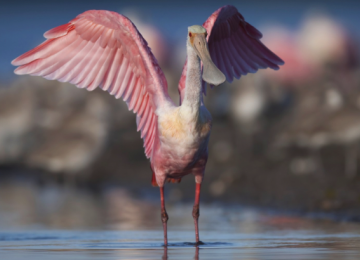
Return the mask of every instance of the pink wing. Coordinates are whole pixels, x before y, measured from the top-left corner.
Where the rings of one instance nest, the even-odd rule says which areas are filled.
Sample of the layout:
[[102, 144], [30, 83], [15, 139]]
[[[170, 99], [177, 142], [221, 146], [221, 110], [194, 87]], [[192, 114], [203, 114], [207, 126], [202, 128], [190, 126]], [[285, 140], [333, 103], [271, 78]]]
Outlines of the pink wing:
[[143, 137], [146, 157], [151, 158], [154, 141], [157, 130], [157, 117], [155, 113], [156, 108], [163, 103], [170, 100], [167, 90], [167, 83], [164, 75], [146, 42], [129, 19], [115, 12], [92, 10], [79, 15], [68, 23], [52, 29], [44, 34], [47, 40], [32, 50], [13, 60], [12, 64], [19, 67], [15, 70], [15, 74], [26, 74], [42, 76], [47, 79], [69, 82], [91, 91], [98, 87], [109, 92], [117, 98], [122, 97], [126, 102], [129, 109], [137, 113], [137, 129], [141, 131], [141, 137]]
[[[256, 72], [259, 68], [266, 68], [279, 69], [278, 65], [285, 63], [260, 42], [262, 34], [254, 27], [245, 21], [243, 17], [234, 6], [228, 5], [218, 9], [206, 20], [203, 26], [208, 32], [207, 40], [210, 54], [216, 66], [223, 72], [226, 77], [227, 81], [232, 82], [234, 77], [238, 79], [243, 75]], [[187, 68], [187, 61], [184, 66], [178, 88], [180, 95], [180, 104], [183, 99], [185, 92], [185, 83]], [[203, 81], [203, 93], [206, 94], [206, 85]]]

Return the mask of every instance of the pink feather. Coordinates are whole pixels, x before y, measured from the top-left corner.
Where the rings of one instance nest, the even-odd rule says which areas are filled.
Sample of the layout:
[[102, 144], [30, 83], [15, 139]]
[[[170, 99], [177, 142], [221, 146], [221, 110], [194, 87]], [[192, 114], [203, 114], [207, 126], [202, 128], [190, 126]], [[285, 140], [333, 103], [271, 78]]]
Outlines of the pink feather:
[[[204, 22], [203, 26], [208, 32], [207, 40], [211, 57], [216, 66], [223, 72], [229, 82], [236, 78], [238, 79], [242, 75], [255, 72], [261, 68], [266, 68], [279, 69], [278, 65], [282, 65], [283, 61], [263, 45], [260, 40], [262, 35], [257, 29], [245, 21], [243, 17], [234, 6], [228, 5], [220, 8], [216, 11]], [[180, 94], [180, 105], [184, 97], [185, 89], [186, 73], [187, 67], [185, 62], [180, 80], [178, 85], [178, 89]], [[205, 96], [206, 87], [203, 87], [203, 93]]]
[[138, 113], [137, 117], [138, 127], [144, 140], [146, 156], [150, 157], [154, 144], [157, 118], [155, 111], [162, 101], [169, 100], [167, 89], [167, 83], [164, 75], [146, 42], [129, 19], [115, 12], [98, 10], [90, 10], [79, 15], [68, 23], [54, 28], [48, 31], [44, 35], [48, 40], [35, 48], [13, 60], [12, 65], [19, 66], [14, 72], [18, 74], [40, 75], [49, 79], [70, 82], [81, 88], [92, 90], [98, 87], [108, 91], [117, 98], [123, 97], [130, 109]]

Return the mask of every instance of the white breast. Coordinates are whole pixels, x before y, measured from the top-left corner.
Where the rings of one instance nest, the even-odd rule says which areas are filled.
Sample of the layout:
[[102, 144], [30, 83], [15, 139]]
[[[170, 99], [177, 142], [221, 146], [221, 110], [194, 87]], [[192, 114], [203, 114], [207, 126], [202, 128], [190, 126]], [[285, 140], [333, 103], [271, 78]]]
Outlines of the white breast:
[[211, 129], [211, 117], [205, 107], [195, 114], [188, 110], [180, 106], [169, 111], [159, 114], [159, 134], [162, 147], [176, 156], [188, 158], [192, 156], [198, 150], [210, 133]]

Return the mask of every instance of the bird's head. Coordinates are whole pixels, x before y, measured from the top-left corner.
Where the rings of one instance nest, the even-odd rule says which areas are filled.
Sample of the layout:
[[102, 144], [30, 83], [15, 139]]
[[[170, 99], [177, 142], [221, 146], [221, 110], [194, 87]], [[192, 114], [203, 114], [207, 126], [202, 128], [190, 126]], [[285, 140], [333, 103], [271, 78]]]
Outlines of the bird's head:
[[202, 76], [203, 80], [210, 84], [214, 85], [218, 85], [224, 82], [226, 79], [225, 75], [219, 70], [213, 62], [210, 56], [206, 39], [207, 35], [207, 32], [205, 28], [199, 25], [194, 25], [189, 27], [188, 28], [188, 39], [187, 44], [192, 47], [198, 56], [201, 60], [203, 64], [203, 72]]

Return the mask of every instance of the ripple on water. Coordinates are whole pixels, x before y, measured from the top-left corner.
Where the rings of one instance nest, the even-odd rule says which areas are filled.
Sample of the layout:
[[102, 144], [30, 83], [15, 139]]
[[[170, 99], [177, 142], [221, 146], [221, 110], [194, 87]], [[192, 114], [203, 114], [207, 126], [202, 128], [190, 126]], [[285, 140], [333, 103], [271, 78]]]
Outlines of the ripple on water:
[[153, 231], [143, 230], [141, 231], [40, 231], [16, 232], [0, 232], [0, 251], [1, 259], [20, 259], [35, 260], [78, 259], [117, 259], [256, 259], [357, 259], [360, 254], [360, 233], [355, 232], [335, 233], [318, 233], [302, 231], [296, 231], [276, 232], [270, 231], [253, 234], [245, 234], [223, 233], [207, 231], [203, 234], [204, 243], [198, 246], [193, 242], [182, 242], [181, 238], [192, 238], [193, 232], [189, 231], [177, 231], [169, 232], [170, 243], [167, 248], [163, 247], [162, 231]]
[[[358, 259], [360, 254], [360, 225], [355, 223], [341, 223], [329, 221], [318, 221], [300, 217], [262, 212], [257, 210], [237, 206], [201, 205], [200, 234], [203, 244], [197, 246], [194, 242], [194, 233], [193, 220], [191, 215], [192, 204], [181, 204], [168, 208], [170, 219], [168, 228], [169, 246], [163, 247], [163, 234], [158, 212], [158, 201], [154, 202], [136, 199], [128, 194], [117, 190], [108, 193], [104, 198], [107, 203], [101, 203], [89, 196], [68, 192], [57, 192], [55, 198], [44, 192], [34, 192], [10, 197], [8, 190], [3, 191], [6, 196], [0, 196], [0, 260], [59, 260], [69, 259], [84, 260], [99, 259], [103, 260], [140, 259], [264, 259], [300, 259]], [[26, 207], [12, 207], [20, 202], [9, 198], [30, 198], [23, 203]], [[22, 231], [5, 231], [14, 229]], [[97, 229], [101, 231], [88, 231]]]

